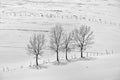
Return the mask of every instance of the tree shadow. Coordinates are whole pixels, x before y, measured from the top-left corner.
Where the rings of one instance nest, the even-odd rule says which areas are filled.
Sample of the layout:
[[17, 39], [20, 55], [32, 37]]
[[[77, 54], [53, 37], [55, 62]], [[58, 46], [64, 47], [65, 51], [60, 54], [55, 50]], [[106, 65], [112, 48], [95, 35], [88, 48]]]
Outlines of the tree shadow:
[[90, 57], [82, 57], [84, 58], [80, 58], [70, 59], [69, 62], [73, 62], [82, 61], [91, 61], [96, 60], [96, 58]]
[[59, 62], [55, 61], [51, 63], [54, 65], [59, 66], [64, 66], [70, 63], [67, 61], [61, 61]]
[[37, 66], [35, 65], [29, 65], [29, 68], [32, 69], [47, 69], [48, 67], [49, 66], [45, 65], [42, 64]]

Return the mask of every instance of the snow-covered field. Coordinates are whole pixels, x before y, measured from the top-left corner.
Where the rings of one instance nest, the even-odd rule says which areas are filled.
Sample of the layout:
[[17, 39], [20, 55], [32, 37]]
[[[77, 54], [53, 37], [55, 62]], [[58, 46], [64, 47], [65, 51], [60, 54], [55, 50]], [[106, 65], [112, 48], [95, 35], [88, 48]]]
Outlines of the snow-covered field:
[[[120, 76], [120, 66], [119, 61], [120, 57], [119, 53], [120, 53], [120, 14], [120, 1], [118, 0], [0, 0], [0, 80], [31, 80], [35, 79], [35, 80], [39, 79], [44, 80], [62, 80], [81, 80], [118, 80], [120, 79], [119, 74]], [[110, 53], [114, 53], [116, 55], [105, 56], [95, 57], [96, 59], [95, 60], [85, 61], [81, 61], [73, 63], [63, 66], [54, 66], [50, 65], [47, 69], [37, 70], [25, 68], [32, 62], [32, 58], [28, 55], [27, 56], [26, 47], [27, 43], [28, 45], [29, 38], [32, 34], [37, 32], [41, 32], [46, 34], [46, 38], [48, 38], [50, 28], [55, 26], [58, 23], [62, 24], [62, 25], [66, 31], [70, 31], [75, 28], [78, 28], [80, 24], [85, 24], [91, 27], [94, 32], [94, 40], [95, 44], [91, 45], [93, 46], [86, 51], [91, 52], [95, 52], [102, 53], [100, 52], [106, 53], [106, 50], [110, 52]], [[49, 49], [44, 53], [48, 55], [52, 53]], [[44, 56], [45, 58], [49, 56]], [[21, 67], [25, 67], [23, 68], [21, 70]], [[5, 67], [5, 71], [4, 73], [4, 69]]]
[[19, 68], [16, 69], [11, 71], [5, 72], [0, 73], [1, 74], [0, 76], [0, 80], [120, 80], [120, 64], [119, 62], [120, 58], [120, 54], [113, 54], [115, 55], [110, 55], [91, 58], [88, 60], [80, 60], [73, 62], [70, 63], [65, 65], [53, 65], [49, 64], [45, 65], [44, 66], [43, 68], [38, 70], [34, 69], [31, 69], [27, 67]]

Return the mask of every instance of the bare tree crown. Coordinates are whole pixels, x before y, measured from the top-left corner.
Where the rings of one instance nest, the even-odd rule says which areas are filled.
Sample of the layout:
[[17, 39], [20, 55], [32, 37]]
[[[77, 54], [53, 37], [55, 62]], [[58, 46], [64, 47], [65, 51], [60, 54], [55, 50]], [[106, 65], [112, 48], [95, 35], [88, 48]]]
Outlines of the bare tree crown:
[[56, 25], [56, 27], [54, 27], [51, 29], [50, 38], [50, 44], [51, 44], [50, 48], [53, 50], [57, 51], [58, 50], [59, 51], [60, 50], [63, 43], [62, 44], [63, 39], [64, 31], [62, 27], [60, 26], [62, 25]]
[[71, 48], [72, 38], [72, 34], [71, 33], [67, 33], [65, 34], [64, 35], [64, 40], [63, 44], [64, 43], [63, 48], [65, 51], [65, 48], [68, 52]]
[[88, 47], [86, 46], [90, 46], [88, 45], [93, 44], [93, 40], [92, 42], [93, 38], [93, 31], [91, 31], [90, 27], [86, 26], [87, 25], [82, 25], [79, 29], [75, 29], [73, 32], [74, 38], [75, 41], [77, 46], [79, 47], [83, 47], [85, 49]]
[[41, 55], [42, 51], [41, 51], [43, 48], [45, 41], [45, 36], [42, 34], [34, 34], [30, 39], [29, 44], [27, 46], [29, 53], [36, 55]]

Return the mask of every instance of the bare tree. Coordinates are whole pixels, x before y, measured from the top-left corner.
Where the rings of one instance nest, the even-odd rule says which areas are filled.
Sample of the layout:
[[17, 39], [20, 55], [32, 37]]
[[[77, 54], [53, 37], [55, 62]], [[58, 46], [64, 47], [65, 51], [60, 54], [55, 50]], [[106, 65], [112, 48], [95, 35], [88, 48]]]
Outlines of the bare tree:
[[50, 47], [52, 50], [56, 52], [57, 57], [57, 61], [59, 64], [59, 52], [62, 48], [63, 43], [63, 39], [64, 31], [62, 27], [60, 26], [62, 25], [57, 24], [59, 25], [57, 25], [51, 29], [50, 36], [50, 45], [51, 43]]
[[82, 26], [78, 29], [75, 29], [73, 32], [73, 34], [76, 46], [80, 48], [81, 56], [82, 59], [83, 57], [83, 51], [85, 51], [89, 45], [93, 44], [93, 40], [92, 42], [93, 38], [93, 31], [91, 31], [91, 28], [85, 25], [80, 25]]
[[35, 55], [36, 61], [36, 66], [38, 66], [39, 65], [38, 60], [38, 56], [42, 56], [43, 50], [42, 52], [45, 41], [45, 36], [42, 34], [34, 34], [30, 39], [28, 46], [27, 44], [27, 49], [29, 53], [30, 54], [31, 54]]
[[72, 38], [71, 33], [66, 33], [64, 36], [64, 41], [63, 45], [64, 43], [63, 47], [63, 51], [65, 51], [66, 55], [67, 56], [65, 56], [67, 61], [69, 61], [68, 56], [68, 52], [71, 51], [72, 48], [71, 45]]

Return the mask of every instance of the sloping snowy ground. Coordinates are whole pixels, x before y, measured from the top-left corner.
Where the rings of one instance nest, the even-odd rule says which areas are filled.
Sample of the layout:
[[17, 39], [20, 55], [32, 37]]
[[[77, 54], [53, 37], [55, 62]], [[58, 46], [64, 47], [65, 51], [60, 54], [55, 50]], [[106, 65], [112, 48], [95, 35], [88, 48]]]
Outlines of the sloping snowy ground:
[[34, 69], [26, 68], [19, 68], [15, 70], [7, 72], [2, 72], [0, 76], [1, 79], [0, 80], [120, 80], [120, 64], [119, 62], [120, 58], [120, 54], [112, 54], [114, 55], [101, 56], [92, 58], [88, 60], [81, 60], [69, 63], [70, 64], [62, 65], [53, 65], [47, 64], [49, 65], [44, 65], [44, 68], [38, 70]]
[[[60, 23], [62, 24], [65, 29], [65, 30], [70, 31], [75, 28], [78, 28], [80, 24], [85, 24], [91, 27], [94, 32], [95, 38], [94, 37], [95, 44], [91, 47], [93, 48], [88, 49], [88, 52], [97, 52], [99, 53], [104, 52], [107, 50], [114, 53], [120, 53], [120, 42], [119, 44], [120, 38], [120, 8], [120, 4], [119, 0], [0, 0], [0, 71], [4, 71], [4, 67], [5, 68], [5, 72], [0, 72], [0, 80], [31, 80], [35, 79], [35, 80], [39, 79], [46, 80], [54, 80], [58, 79], [69, 80], [95, 80], [119, 80], [120, 71], [119, 68], [119, 55], [113, 55], [99, 58], [95, 60], [87, 61], [83, 61], [72, 63], [69, 64], [61, 67], [57, 66], [48, 66], [48, 69], [38, 70], [34, 70], [26, 68], [21, 69], [22, 67], [27, 66], [29, 65], [31, 61], [31, 57], [28, 56], [26, 50], [26, 46], [29, 40], [29, 38], [32, 34], [41, 31], [39, 32], [45, 33], [47, 39], [48, 37], [50, 28], [55, 26], [55, 24]], [[49, 51], [45, 51], [46, 56], [48, 53], [49, 55], [54, 52], [47, 50]], [[8, 66], [8, 71], [7, 69]]]
[[[32, 34], [38, 30], [37, 33], [40, 30], [45, 31], [49, 31], [51, 27], [55, 26], [55, 24], [60, 23], [62, 24], [64, 28], [68, 31], [70, 31], [75, 28], [79, 27], [79, 25], [84, 24], [91, 26], [92, 30], [94, 31], [95, 39], [95, 43], [91, 51], [97, 51], [99, 52], [104, 51], [107, 49], [111, 51], [113, 50], [115, 53], [119, 53], [120, 52], [119, 47], [120, 47], [120, 43], [117, 42], [120, 41], [120, 34], [119, 36], [120, 30], [120, 14], [119, 16], [120, 10], [120, 2], [119, 2], [116, 0], [106, 0], [108, 1], [100, 0], [84, 0], [86, 1], [80, 0], [71, 1], [67, 0], [49, 0], [51, 1], [44, 0], [46, 1], [38, 0], [0, 0], [0, 47], [4, 48], [5, 49], [12, 47], [15, 48], [21, 48], [19, 49], [25, 48], [29, 38]], [[20, 53], [23, 54], [25, 53], [25, 50], [23, 49], [23, 52]], [[7, 52], [1, 52], [0, 54], [5, 53]], [[50, 33], [45, 33], [48, 34]]]

